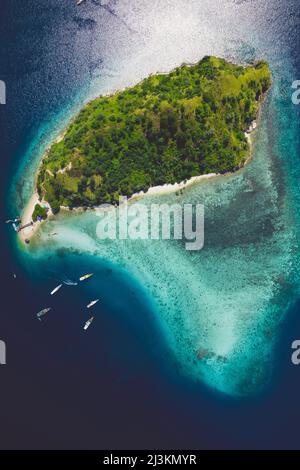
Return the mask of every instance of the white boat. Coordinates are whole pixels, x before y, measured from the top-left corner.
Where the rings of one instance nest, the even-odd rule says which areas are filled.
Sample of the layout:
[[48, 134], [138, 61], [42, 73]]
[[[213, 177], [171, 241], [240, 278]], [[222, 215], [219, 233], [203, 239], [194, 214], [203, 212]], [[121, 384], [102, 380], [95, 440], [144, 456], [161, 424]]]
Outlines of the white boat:
[[62, 286], [62, 284], [61, 284], [56, 287], [51, 291], [50, 295], [54, 295]]
[[94, 317], [92, 317], [85, 323], [84, 328], [84, 330], [87, 330], [93, 321], [94, 319]]
[[42, 317], [46, 314], [52, 309], [50, 308], [46, 308], [37, 313], [37, 317], [41, 322], [41, 317]]
[[87, 274], [83, 276], [82, 275], [79, 279], [79, 281], [83, 281], [93, 276], [93, 273], [89, 274]]
[[78, 6], [84, 2], [86, 0], [77, 0], [77, 6]]
[[91, 301], [87, 306], [87, 308], [90, 308], [96, 304], [100, 299], [98, 299]]
[[22, 221], [21, 220], [19, 217], [15, 217], [17, 218], [11, 220], [11, 219], [5, 221], [6, 224], [10, 223], [14, 223], [18, 224]]
[[66, 279], [68, 280], [63, 281], [63, 283], [69, 286], [75, 286], [79, 284], [76, 282], [71, 281], [73, 280]]

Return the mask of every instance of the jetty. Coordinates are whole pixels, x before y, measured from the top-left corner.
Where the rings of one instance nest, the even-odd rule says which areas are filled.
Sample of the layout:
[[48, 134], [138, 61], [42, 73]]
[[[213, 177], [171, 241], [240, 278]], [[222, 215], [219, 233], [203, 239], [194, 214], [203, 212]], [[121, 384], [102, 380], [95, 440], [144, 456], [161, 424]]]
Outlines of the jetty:
[[32, 226], [34, 224], [33, 221], [30, 222], [24, 225], [20, 225], [17, 230], [19, 232], [28, 227]]

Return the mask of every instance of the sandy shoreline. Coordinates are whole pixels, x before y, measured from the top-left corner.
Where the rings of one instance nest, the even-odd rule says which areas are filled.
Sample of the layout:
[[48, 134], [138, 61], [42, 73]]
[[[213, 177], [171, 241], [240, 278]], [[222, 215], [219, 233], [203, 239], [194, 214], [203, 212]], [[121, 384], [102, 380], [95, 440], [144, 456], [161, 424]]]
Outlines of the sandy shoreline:
[[[18, 232], [19, 239], [24, 243], [26, 243], [26, 240], [30, 240], [38, 230], [41, 225], [46, 221], [44, 220], [33, 222], [32, 217], [36, 204], [46, 204], [48, 205], [46, 201], [41, 201], [38, 194], [36, 190], [35, 190], [24, 210], [21, 217], [21, 226], [23, 226], [31, 223], [33, 224], [23, 229]], [[48, 217], [52, 214], [50, 209]]]
[[[40, 201], [39, 200], [37, 191], [35, 191], [31, 197], [28, 203], [25, 208], [23, 213], [21, 217], [22, 225], [24, 225], [28, 224], [33, 221], [32, 220], [32, 216], [36, 203], [37, 205]], [[19, 238], [24, 243], [26, 239], [30, 239], [34, 234], [37, 230], [41, 222], [36, 222], [30, 226], [25, 228], [19, 232], [18, 233]]]
[[138, 193], [133, 194], [128, 200], [129, 202], [143, 197], [145, 196], [167, 194], [172, 192], [176, 192], [186, 188], [187, 187], [197, 183], [204, 180], [219, 176], [219, 174], [215, 173], [211, 173], [209, 174], [201, 175], [193, 177], [185, 181], [178, 183], [170, 184], [166, 184], [158, 186], [150, 187], [146, 192], [142, 191]]
[[[142, 191], [134, 194], [128, 199], [128, 202], [132, 202], [147, 196], [153, 196], [166, 194], [183, 190], [189, 186], [223, 175], [215, 173], [201, 175], [192, 177], [188, 180], [173, 184], [168, 184], [150, 187], [146, 192]], [[21, 218], [22, 222], [22, 225], [26, 225], [32, 221], [32, 215], [36, 204], [41, 203], [37, 191], [35, 190], [24, 210]], [[44, 221], [38, 221], [33, 223], [33, 225], [22, 230], [18, 234], [21, 241], [25, 244], [25, 240], [30, 240], [36, 233], [41, 225]], [[252, 157], [252, 141], [253, 133], [257, 126], [256, 121], [251, 127], [249, 131], [244, 134], [249, 144], [249, 155], [243, 166], [243, 167], [248, 164]], [[94, 210], [100, 207], [98, 206], [91, 208], [77, 207], [73, 209], [61, 205], [61, 210], [72, 213], [76, 212], [80, 213], [89, 210]], [[57, 139], [61, 139], [64, 137], [60, 135]]]
[[[32, 222], [32, 215], [34, 211], [36, 204], [40, 204], [47, 203], [46, 201], [40, 201], [36, 188], [30, 199], [26, 205], [21, 215], [21, 225], [23, 226], [33, 222], [31, 226], [25, 228], [18, 232], [18, 236], [21, 242], [25, 243], [25, 240], [30, 240], [38, 230], [41, 225], [44, 221], [40, 221]], [[58, 143], [62, 141], [67, 131], [66, 127], [51, 144]], [[39, 168], [44, 158], [47, 156], [49, 149], [47, 149], [43, 155], [39, 164], [38, 167]]]
[[[158, 195], [166, 194], [179, 191], [184, 189], [187, 187], [200, 182], [201, 181], [215, 177], [220, 176], [219, 174], [213, 173], [202, 175], [193, 177], [185, 181], [179, 182], [181, 183], [168, 184], [157, 186], [150, 187], [146, 192], [142, 191], [133, 194], [132, 196], [128, 197], [128, 203], [133, 202], [137, 200], [147, 196]], [[72, 208], [65, 206], [61, 206], [60, 208], [62, 211], [75, 213], [78, 212], [85, 212], [88, 210], [94, 210], [101, 209], [103, 206], [96, 206], [88, 208], [79, 206], [79, 207]]]
[[[205, 180], [210, 179], [220, 175], [214, 173], [202, 175], [193, 177], [185, 181], [179, 183], [162, 185], [151, 187], [145, 192], [134, 193], [128, 200], [129, 203], [147, 196], [167, 194], [185, 189], [187, 187]], [[32, 215], [36, 204], [41, 204], [37, 191], [35, 191], [27, 204], [21, 217], [23, 226], [32, 222]], [[17, 233], [20, 239], [24, 244], [26, 240], [30, 240], [35, 234], [44, 221], [36, 221], [30, 226], [25, 228]], [[72, 209], [62, 206], [61, 210], [68, 212], [83, 212], [83, 211], [96, 209], [100, 207], [88, 208], [79, 207]]]

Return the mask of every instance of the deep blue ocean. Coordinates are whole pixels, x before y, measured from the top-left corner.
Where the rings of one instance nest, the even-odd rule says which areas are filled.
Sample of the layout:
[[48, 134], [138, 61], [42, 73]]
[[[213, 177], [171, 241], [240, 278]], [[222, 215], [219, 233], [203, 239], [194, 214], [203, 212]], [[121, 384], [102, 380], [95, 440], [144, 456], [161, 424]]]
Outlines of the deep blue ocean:
[[[61, 250], [39, 262], [24, 263], [12, 229], [3, 223], [0, 232], [1, 278], [0, 337], [7, 345], [7, 365], [0, 368], [0, 449], [187, 449], [300, 448], [299, 421], [300, 368], [291, 364], [291, 342], [300, 337], [300, 303], [296, 303], [285, 317], [274, 353], [272, 378], [264, 390], [253, 398], [231, 398], [184, 377], [177, 369], [177, 365], [153, 314], [151, 299], [144, 287], [120, 267], [108, 262], [98, 263], [94, 256], [75, 252], [70, 255]], [[67, 120], [89, 94], [87, 90], [96, 79], [106, 81], [109, 74], [102, 64], [101, 41], [98, 50], [91, 50], [95, 25], [92, 19], [83, 18], [72, 0], [0, 0], [0, 79], [7, 83], [7, 105], [0, 106], [1, 206], [1, 222], [12, 217], [19, 203], [23, 188], [12, 182], [25, 164], [24, 157], [38, 137], [40, 143], [62, 118]], [[290, 60], [300, 79], [300, 4], [292, 0], [286, 2], [287, 23], [284, 13], [279, 12], [275, 27], [278, 38], [290, 34]], [[96, 277], [80, 289], [69, 287], [51, 300], [54, 312], [43, 324], [36, 321], [35, 313], [45, 306], [45, 299], [62, 278], [75, 278], [87, 272], [96, 272]], [[101, 314], [87, 336], [82, 334], [83, 308], [97, 287], [102, 299]], [[111, 53], [105, 39], [108, 28], [105, 17], [97, 36], [103, 34], [104, 57]], [[91, 1], [87, 7], [90, 18], [98, 3]], [[85, 32], [85, 44], [81, 48], [77, 35]], [[289, 7], [293, 10], [293, 16], [288, 16]]]

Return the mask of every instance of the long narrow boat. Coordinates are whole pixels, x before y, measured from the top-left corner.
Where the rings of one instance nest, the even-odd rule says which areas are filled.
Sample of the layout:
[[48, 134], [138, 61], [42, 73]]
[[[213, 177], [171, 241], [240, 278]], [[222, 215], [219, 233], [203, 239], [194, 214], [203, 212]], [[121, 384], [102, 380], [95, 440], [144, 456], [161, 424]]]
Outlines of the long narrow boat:
[[17, 218], [6, 220], [5, 222], [6, 224], [11, 223], [20, 223], [21, 221], [20, 217], [15, 217]]
[[87, 308], [91, 308], [93, 306], [98, 302], [99, 302], [100, 299], [98, 299], [91, 301], [87, 306]]
[[78, 284], [77, 282], [73, 282], [73, 281], [68, 279], [64, 281], [63, 282], [63, 283], [69, 286], [77, 286]]
[[51, 291], [50, 295], [54, 295], [62, 286], [62, 284], [61, 284], [56, 287]]
[[52, 308], [46, 308], [37, 313], [37, 318], [41, 321], [43, 316], [47, 314], [51, 309]]
[[86, 322], [84, 326], [84, 330], [87, 330], [93, 321], [94, 320], [94, 316], [92, 317]]
[[87, 274], [83, 276], [82, 275], [79, 279], [79, 281], [83, 281], [93, 276], [93, 273], [89, 274]]

